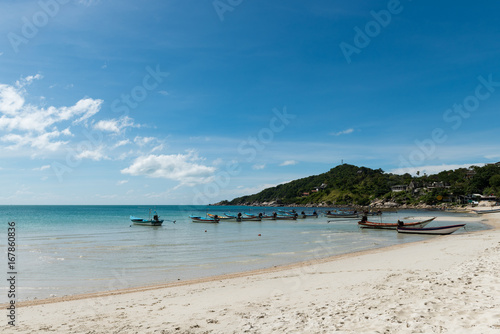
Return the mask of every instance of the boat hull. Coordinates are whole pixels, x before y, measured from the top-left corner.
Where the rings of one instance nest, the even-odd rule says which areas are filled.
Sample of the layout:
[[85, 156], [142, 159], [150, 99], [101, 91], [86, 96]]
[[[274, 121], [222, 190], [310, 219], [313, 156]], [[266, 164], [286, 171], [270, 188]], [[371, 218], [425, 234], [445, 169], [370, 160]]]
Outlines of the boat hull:
[[[382, 229], [387, 229], [396, 230], [398, 227], [398, 223], [384, 223], [368, 222], [370, 221], [365, 222], [359, 221], [358, 224], [361, 228]], [[424, 227], [435, 219], [437, 217], [433, 217], [433, 218], [418, 222], [404, 223], [403, 227], [422, 228]]]
[[163, 220], [157, 220], [159, 221], [151, 220], [143, 220], [141, 221], [133, 221], [134, 226], [135, 225], [146, 226], [161, 226], [163, 222]]
[[235, 219], [237, 222], [248, 221], [261, 221], [262, 219], [262, 217], [258, 216], [237, 216], [226, 214], [225, 215], [231, 219]]
[[260, 221], [263, 219], [260, 217], [240, 217], [242, 218], [237, 218], [237, 220], [239, 219], [241, 221]]
[[164, 220], [149, 220], [137, 217], [131, 216], [130, 215], [130, 219], [134, 225], [149, 226], [161, 226]]
[[276, 216], [275, 215], [274, 220], [295, 220], [298, 218], [295, 216]]
[[454, 225], [435, 227], [422, 228], [406, 227], [398, 227], [397, 230], [399, 233], [416, 234], [439, 235], [448, 235], [465, 226], [467, 224], [456, 224], [458, 225]]
[[235, 219], [233, 217], [223, 216], [212, 214], [209, 213], [208, 215], [210, 218], [214, 218], [214, 220], [216, 215], [217, 217], [217, 219], [220, 220], [231, 220]]
[[358, 214], [325, 214], [327, 218], [357, 218], [359, 217]]
[[219, 220], [214, 218], [206, 218], [195, 216], [190, 216], [191, 219], [193, 223], [219, 223]]
[[301, 214], [296, 217], [301, 219], [314, 218], [318, 218], [318, 217], [317, 213], [316, 215], [310, 214]]

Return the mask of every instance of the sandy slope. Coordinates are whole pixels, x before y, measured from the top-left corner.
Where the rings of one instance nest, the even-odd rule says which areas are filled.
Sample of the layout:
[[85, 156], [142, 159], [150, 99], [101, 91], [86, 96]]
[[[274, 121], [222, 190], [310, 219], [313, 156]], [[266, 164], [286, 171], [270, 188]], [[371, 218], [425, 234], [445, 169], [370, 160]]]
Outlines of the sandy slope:
[[477, 217], [490, 219], [490, 223], [497, 228], [493, 230], [431, 238], [427, 241], [343, 256], [282, 270], [274, 269], [263, 273], [212, 279], [192, 284], [80, 299], [18, 308], [18, 325], [14, 329], [1, 323], [0, 330], [9, 333], [215, 333], [489, 333], [500, 333], [500, 213]]

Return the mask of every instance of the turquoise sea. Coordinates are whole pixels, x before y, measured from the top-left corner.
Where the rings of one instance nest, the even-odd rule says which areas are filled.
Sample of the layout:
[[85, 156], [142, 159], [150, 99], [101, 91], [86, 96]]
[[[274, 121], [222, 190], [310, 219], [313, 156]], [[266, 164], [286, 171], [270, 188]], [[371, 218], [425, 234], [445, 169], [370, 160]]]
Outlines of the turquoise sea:
[[[206, 213], [271, 212], [277, 208], [189, 206], [0, 206], [1, 227], [0, 236], [0, 247], [4, 253], [2, 270], [7, 280], [7, 236], [8, 222], [16, 222], [16, 261], [18, 301], [135, 287], [258, 269], [397, 244], [416, 241], [436, 236], [423, 236], [401, 235], [394, 231], [358, 229], [357, 219], [337, 220], [329, 223], [325, 216], [294, 221], [230, 222], [222, 221], [218, 224], [192, 223], [189, 214], [205, 216]], [[435, 211], [400, 211], [383, 214], [383, 221], [390, 222], [410, 216], [426, 217], [437, 216], [436, 220], [428, 226], [453, 224], [453, 218], [470, 215]], [[175, 220], [175, 224], [167, 221], [160, 227], [134, 226], [129, 219], [130, 215], [147, 218], [150, 207], [156, 210], [162, 219]], [[465, 233], [488, 228], [479, 222], [474, 222], [454, 233]], [[0, 303], [8, 302], [6, 283], [0, 286], [5, 291], [1, 294]], [[312, 213], [311, 208], [293, 208], [299, 212]], [[369, 217], [374, 221], [379, 221], [379, 217]], [[323, 213], [327, 209], [317, 209]]]

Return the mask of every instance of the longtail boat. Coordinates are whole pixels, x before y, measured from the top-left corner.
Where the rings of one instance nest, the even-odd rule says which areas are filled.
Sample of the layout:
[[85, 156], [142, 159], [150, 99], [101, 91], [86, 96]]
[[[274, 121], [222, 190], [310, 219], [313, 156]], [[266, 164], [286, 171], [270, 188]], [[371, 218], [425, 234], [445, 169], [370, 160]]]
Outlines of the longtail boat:
[[156, 217], [152, 219], [145, 219], [132, 216], [130, 216], [130, 219], [134, 225], [151, 226], [161, 226], [164, 220], [160, 220], [157, 215]]
[[432, 218], [425, 220], [417, 222], [403, 223], [405, 222], [387, 223], [381, 223], [366, 221], [359, 221], [358, 224], [361, 228], [384, 229], [389, 229], [396, 230], [398, 227], [398, 225], [404, 227], [422, 228], [424, 227], [435, 219], [437, 217], [432, 217]]
[[500, 212], [500, 208], [496, 208], [496, 209], [478, 210], [473, 210], [475, 209], [471, 210], [477, 214], [483, 214], [492, 213], [496, 213]]
[[233, 219], [237, 219], [235, 220], [239, 222], [244, 221], [260, 221], [263, 219], [259, 216], [244, 216], [240, 214], [239, 214], [236, 216], [225, 213], [225, 216], [229, 217]]
[[220, 220], [232, 220], [233, 218], [234, 217], [230, 217], [225, 215], [224, 216], [208, 213], [208, 217], [212, 218], [216, 218]]
[[193, 223], [219, 223], [219, 219], [214, 218], [210, 217], [206, 218], [198, 216], [193, 216], [191, 215], [190, 217]]
[[356, 213], [332, 213], [328, 214], [328, 213], [324, 215], [328, 218], [357, 218], [360, 216]]
[[421, 228], [409, 227], [405, 226], [397, 227], [397, 231], [400, 233], [416, 234], [420, 234], [443, 235], [448, 235], [465, 226], [467, 224], [456, 224], [458, 225], [454, 225], [435, 227], [427, 227]]

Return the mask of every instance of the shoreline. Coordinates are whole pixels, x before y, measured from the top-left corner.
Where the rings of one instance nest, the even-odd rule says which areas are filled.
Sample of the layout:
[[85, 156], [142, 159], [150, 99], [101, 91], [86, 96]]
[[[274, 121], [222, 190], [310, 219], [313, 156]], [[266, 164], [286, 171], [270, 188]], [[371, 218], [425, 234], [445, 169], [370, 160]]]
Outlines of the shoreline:
[[[392, 250], [404, 247], [411, 244], [428, 242], [430, 240], [422, 240], [393, 245], [379, 247], [329, 256], [327, 257], [314, 259], [269, 267], [225, 274], [201, 277], [192, 279], [175, 281], [142, 286], [131, 287], [113, 290], [107, 290], [55, 297], [51, 297], [40, 299], [35, 299], [20, 301], [16, 303], [16, 307], [20, 308], [41, 305], [94, 298], [106, 297], [132, 293], [171, 288], [186, 286], [216, 281], [253, 276], [290, 270], [339, 260], [348, 258]], [[500, 229], [500, 227], [483, 221], [488, 217], [477, 216], [478, 222], [480, 221], [492, 229]], [[0, 304], [0, 308], [8, 307], [8, 303]], [[475, 231], [467, 233], [478, 233], [483, 231]]]
[[[430, 238], [426, 240], [385, 247], [271, 268], [153, 286], [24, 302], [19, 309], [19, 318], [24, 320], [17, 329], [28, 334], [42, 328], [73, 333], [94, 330], [95, 334], [117, 330], [159, 333], [162, 328], [174, 331], [178, 328], [187, 333], [200, 333], [212, 330], [218, 333], [239, 332], [250, 322], [249, 332], [277, 332], [288, 331], [292, 328], [302, 328], [297, 332], [314, 331], [324, 327], [352, 330], [347, 333], [357, 332], [354, 327], [348, 328], [348, 313], [353, 311], [353, 307], [366, 316], [377, 306], [372, 305], [365, 309], [367, 303], [374, 304], [376, 299], [386, 298], [391, 306], [398, 301], [393, 300], [402, 288], [400, 279], [404, 278], [404, 287], [412, 282], [433, 280], [431, 286], [442, 286], [441, 279], [447, 279], [445, 273], [452, 276], [451, 283], [470, 275], [470, 280], [481, 279], [481, 284], [474, 285], [474, 293], [493, 293], [484, 284], [499, 284], [497, 279], [489, 283], [489, 277], [481, 277], [481, 271], [494, 271], [498, 267], [486, 268], [475, 258], [486, 256], [493, 251], [500, 252], [500, 215], [493, 214], [488, 217], [478, 216], [478, 221], [488, 225], [492, 229], [463, 234]], [[492, 308], [486, 331], [481, 327], [482, 333], [500, 328], [500, 322], [495, 320]], [[440, 289], [432, 294], [425, 294], [431, 309], [440, 303], [435, 300]], [[296, 325], [297, 313], [303, 313], [304, 323]], [[335, 308], [336, 312], [329, 314], [319, 311], [323, 308]], [[469, 271], [471, 265], [482, 267], [480, 271]], [[409, 257], [415, 257], [415, 264], [408, 264]], [[392, 324], [392, 328], [398, 328], [400, 319]], [[368, 321], [357, 317], [356, 324]], [[276, 320], [263, 323], [258, 319], [272, 319]], [[414, 294], [422, 293], [416, 284]], [[339, 300], [339, 304], [330, 304], [329, 300]], [[468, 247], [463, 247], [464, 242], [474, 242]], [[439, 251], [442, 256], [435, 257], [435, 251]], [[473, 317], [464, 315], [469, 323]], [[97, 314], [98, 320], [88, 315]], [[387, 265], [387, 256], [393, 263]], [[461, 298], [459, 292], [452, 298]]]

